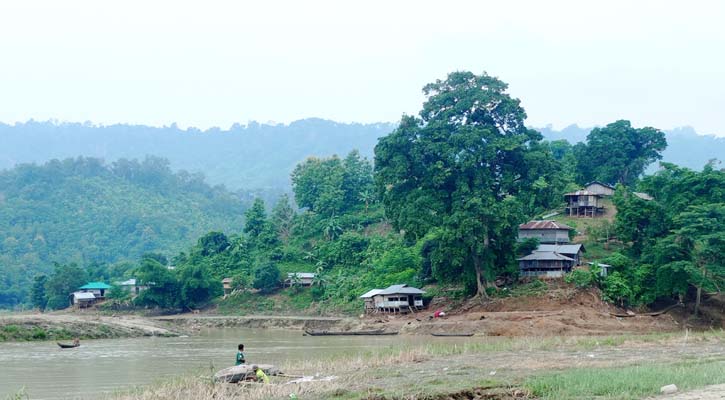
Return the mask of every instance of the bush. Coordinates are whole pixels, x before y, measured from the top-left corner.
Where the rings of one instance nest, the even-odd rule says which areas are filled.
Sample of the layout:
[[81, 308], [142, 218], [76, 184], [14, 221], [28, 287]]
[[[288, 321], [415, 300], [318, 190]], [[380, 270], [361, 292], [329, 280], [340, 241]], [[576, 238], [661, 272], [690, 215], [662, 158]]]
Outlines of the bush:
[[255, 271], [255, 277], [253, 283], [253, 287], [263, 293], [270, 293], [279, 287], [281, 282], [280, 275], [280, 271], [276, 264], [272, 262], [268, 262]]
[[594, 274], [590, 271], [579, 269], [577, 269], [566, 275], [564, 279], [566, 283], [574, 284], [578, 288], [587, 288], [591, 287], [595, 283], [595, 279]]
[[633, 298], [633, 292], [623, 275], [618, 272], [614, 272], [605, 279], [603, 283], [603, 295], [605, 300], [612, 303], [617, 303], [623, 307]]

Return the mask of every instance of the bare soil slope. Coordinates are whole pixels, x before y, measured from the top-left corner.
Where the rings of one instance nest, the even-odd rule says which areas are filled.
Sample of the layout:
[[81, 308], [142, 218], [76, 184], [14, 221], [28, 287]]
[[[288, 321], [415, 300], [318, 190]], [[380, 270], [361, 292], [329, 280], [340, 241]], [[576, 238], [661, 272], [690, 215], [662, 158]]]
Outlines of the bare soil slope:
[[[548, 290], [543, 294], [534, 296], [499, 298], [486, 301], [472, 300], [457, 308], [447, 307], [444, 301], [423, 312], [398, 316], [379, 314], [370, 315], [364, 319], [366, 327], [398, 329], [403, 333], [421, 334], [440, 333], [473, 333], [477, 335], [496, 336], [545, 336], [600, 335], [624, 333], [668, 332], [682, 329], [682, 325], [667, 313], [657, 316], [614, 317], [611, 313], [624, 313], [624, 311], [602, 301], [598, 290], [594, 289], [581, 290], [560, 281], [550, 281]], [[435, 309], [443, 309], [447, 315], [442, 318], [430, 318]]]

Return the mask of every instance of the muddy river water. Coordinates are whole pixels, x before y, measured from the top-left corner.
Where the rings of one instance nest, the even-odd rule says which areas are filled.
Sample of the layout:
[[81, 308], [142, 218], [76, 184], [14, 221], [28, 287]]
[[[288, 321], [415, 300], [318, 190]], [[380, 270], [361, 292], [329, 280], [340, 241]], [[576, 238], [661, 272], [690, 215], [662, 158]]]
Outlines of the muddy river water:
[[257, 330], [236, 328], [206, 330], [195, 336], [167, 338], [155, 337], [98, 340], [85, 340], [79, 348], [61, 350], [54, 342], [0, 343], [0, 399], [16, 394], [23, 390], [26, 396], [32, 399], [46, 399], [93, 398], [100, 394], [126, 389], [154, 382], [170, 376], [192, 373], [206, 374], [234, 364], [237, 343], [245, 343], [247, 363], [268, 363], [280, 365], [297, 360], [316, 358], [327, 358], [333, 355], [354, 354], [377, 348], [398, 344], [430, 341], [430, 337], [392, 336], [345, 336], [315, 337], [303, 336], [299, 330]]

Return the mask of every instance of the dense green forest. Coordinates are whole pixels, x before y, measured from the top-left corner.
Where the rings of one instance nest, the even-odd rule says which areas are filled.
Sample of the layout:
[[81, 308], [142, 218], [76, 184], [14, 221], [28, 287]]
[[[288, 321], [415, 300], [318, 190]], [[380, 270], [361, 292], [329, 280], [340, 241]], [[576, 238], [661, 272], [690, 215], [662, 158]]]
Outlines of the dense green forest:
[[[96, 126], [89, 123], [60, 123], [32, 121], [10, 125], [0, 123], [0, 169], [10, 168], [20, 163], [43, 163], [50, 160], [81, 156], [101, 158], [109, 162], [121, 159], [142, 159], [148, 154], [168, 159], [172, 169], [203, 173], [212, 185], [223, 184], [232, 189], [265, 189], [274, 192], [265, 198], [272, 202], [280, 192], [289, 191], [289, 175], [297, 164], [309, 156], [343, 155], [355, 149], [371, 160], [377, 140], [393, 131], [397, 125], [390, 123], [368, 124], [348, 124], [312, 118], [293, 122], [287, 125], [251, 123], [244, 125], [235, 125], [227, 129], [214, 128], [203, 131], [194, 128], [182, 129], [174, 125], [166, 127], [153, 127], [138, 125], [126, 125]], [[670, 146], [662, 152], [664, 161], [699, 170], [707, 160], [721, 157], [725, 152], [725, 138], [699, 135], [691, 128], [681, 128], [665, 133]], [[537, 128], [547, 141], [566, 140], [573, 145], [586, 140], [591, 128], [571, 126], [560, 130], [555, 130], [550, 127]], [[654, 163], [649, 172], [657, 170]]]
[[[317, 272], [312, 289], [292, 288], [280, 294], [310, 312], [343, 312], [356, 310], [356, 297], [372, 288], [401, 283], [430, 286], [429, 296], [441, 287], [453, 288], [462, 296], [488, 297], [505, 295], [518, 281], [517, 256], [532, 243], [516, 243], [518, 224], [563, 207], [563, 194], [593, 180], [618, 184], [614, 202], [619, 212], [605, 238], [614, 247], [600, 259], [613, 267], [610, 276], [602, 278], [594, 271], [578, 271], [566, 279], [582, 287], [598, 285], [607, 300], [623, 305], [646, 305], [661, 300], [698, 302], [703, 293], [718, 291], [725, 283], [725, 268], [719, 256], [725, 249], [725, 173], [714, 161], [698, 171], [665, 163], [655, 175], [644, 176], [646, 168], [662, 158], [667, 145], [665, 133], [653, 127], [635, 127], [624, 119], [590, 131], [584, 141], [573, 145], [563, 140], [549, 141], [525, 124], [526, 114], [519, 101], [507, 94], [507, 84], [489, 75], [458, 71], [423, 88], [426, 100], [418, 116], [404, 116], [397, 128], [377, 142], [372, 161], [354, 150], [343, 156], [311, 157], [297, 164], [289, 176], [295, 200], [283, 195], [272, 205], [258, 198], [244, 213], [244, 225], [231, 230], [207, 228], [192, 247], [170, 246], [160, 254], [146, 254], [121, 267], [86, 263], [81, 267], [63, 262], [35, 278], [31, 299], [36, 306], [54, 308], [62, 306], [61, 296], [80, 282], [79, 277], [134, 277], [152, 285], [134, 300], [116, 290], [111, 296], [117, 305], [189, 309], [217, 301], [220, 310], [240, 310], [251, 305], [263, 312], [272, 306], [268, 294], [277, 292], [287, 272]], [[258, 295], [243, 290], [219, 302], [221, 278], [232, 277], [235, 289], [259, 289]], [[649, 202], [631, 194], [636, 190], [654, 196]], [[598, 234], [589, 232], [593, 244], [600, 247]]]
[[111, 164], [104, 164], [100, 159], [82, 158], [51, 161], [43, 165], [22, 165], [0, 173], [0, 306], [8, 307], [27, 301], [31, 280], [36, 273], [52, 271], [53, 263], [76, 263], [86, 266], [136, 260], [144, 253], [157, 251], [174, 252], [186, 247], [202, 234], [211, 230], [236, 231], [241, 229], [245, 204], [238, 195], [229, 192], [222, 187], [211, 187], [205, 183], [202, 176], [183, 172], [173, 173], [166, 160], [150, 157], [140, 161], [119, 160]]

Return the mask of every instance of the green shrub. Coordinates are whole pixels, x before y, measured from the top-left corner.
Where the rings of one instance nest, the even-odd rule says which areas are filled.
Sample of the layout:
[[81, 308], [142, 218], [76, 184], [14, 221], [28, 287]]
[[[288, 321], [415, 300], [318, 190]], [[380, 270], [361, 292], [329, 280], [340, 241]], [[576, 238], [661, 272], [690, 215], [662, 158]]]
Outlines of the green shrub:
[[590, 271], [579, 269], [577, 269], [566, 275], [564, 279], [566, 283], [574, 284], [578, 288], [588, 288], [592, 286], [595, 282], [595, 278], [592, 272]]

